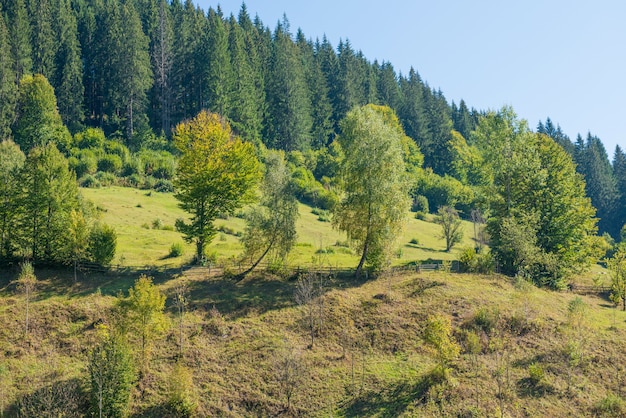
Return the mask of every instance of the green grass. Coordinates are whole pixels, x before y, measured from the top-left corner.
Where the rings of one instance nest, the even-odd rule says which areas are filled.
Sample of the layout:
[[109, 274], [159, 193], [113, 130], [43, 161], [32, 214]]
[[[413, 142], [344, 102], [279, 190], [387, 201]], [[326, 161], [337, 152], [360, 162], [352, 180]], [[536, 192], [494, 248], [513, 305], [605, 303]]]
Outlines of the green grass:
[[[80, 189], [84, 196], [93, 202], [100, 210], [102, 221], [114, 227], [118, 235], [118, 248], [113, 264], [137, 267], [143, 266], [174, 267], [187, 263], [195, 251], [193, 244], [184, 244], [184, 257], [168, 258], [171, 245], [182, 240], [181, 234], [173, 230], [153, 229], [152, 224], [158, 218], [164, 226], [173, 226], [177, 218], [188, 218], [187, 214], [177, 206], [177, 202], [172, 194], [118, 187], [105, 187], [96, 189]], [[335, 230], [330, 222], [321, 222], [309, 206], [299, 204], [300, 217], [297, 223], [298, 242], [288, 259], [288, 265], [301, 266], [316, 264], [337, 267], [355, 266], [359, 259], [358, 255], [346, 249], [339, 250], [335, 243], [347, 241], [345, 233]], [[418, 260], [447, 260], [456, 259], [461, 248], [472, 245], [473, 225], [468, 222], [463, 222], [464, 238], [450, 253], [445, 252], [445, 242], [440, 236], [440, 226], [434, 223], [415, 219], [409, 214], [404, 230], [396, 243], [393, 253], [401, 255], [392, 259], [392, 264], [399, 265]], [[215, 252], [221, 261], [239, 257], [244, 250], [238, 238], [231, 234], [218, 233], [208, 248], [208, 253]], [[217, 227], [223, 226], [241, 233], [245, 230], [245, 221], [236, 217], [231, 217], [227, 220], [218, 219], [215, 223]], [[334, 253], [319, 254], [317, 250], [335, 247]], [[414, 237], [420, 241], [418, 245], [409, 243]]]

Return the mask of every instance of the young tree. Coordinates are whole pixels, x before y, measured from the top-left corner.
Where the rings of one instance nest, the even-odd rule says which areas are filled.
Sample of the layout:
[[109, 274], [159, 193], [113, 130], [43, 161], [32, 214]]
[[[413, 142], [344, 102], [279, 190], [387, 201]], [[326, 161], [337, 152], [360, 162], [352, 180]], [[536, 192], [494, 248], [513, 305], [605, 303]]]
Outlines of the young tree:
[[176, 192], [175, 197], [180, 201], [179, 206], [192, 215], [191, 222], [177, 221], [176, 226], [184, 235], [188, 242], [195, 240], [197, 262], [203, 258], [205, 247], [212, 239], [216, 232], [214, 221], [220, 213], [232, 213], [254, 197], [254, 187], [261, 176], [259, 163], [252, 144], [243, 142], [232, 134], [229, 124], [216, 114], [203, 111], [196, 118], [178, 125], [175, 130], [173, 139], [176, 146], [182, 155], [179, 161], [177, 176], [175, 180]]
[[58, 111], [54, 90], [48, 81], [43, 75], [38, 74], [33, 76], [25, 76], [20, 80], [19, 91], [19, 97], [17, 109], [17, 119], [14, 126], [14, 140], [22, 149], [26, 153], [36, 146], [44, 146], [51, 142], [56, 143], [58, 148], [65, 151], [69, 149], [72, 139], [70, 133], [64, 125]]
[[19, 174], [22, 169], [25, 159], [24, 155], [16, 144], [11, 141], [0, 141], [0, 259], [13, 257], [18, 245], [18, 226], [20, 207], [19, 199], [21, 194], [20, 185]]
[[616, 305], [622, 302], [624, 311], [626, 311], [626, 250], [623, 248], [619, 248], [612, 258], [607, 261], [607, 265], [612, 281], [611, 299]]
[[460, 242], [463, 236], [462, 223], [457, 211], [453, 207], [447, 206], [439, 207], [435, 222], [442, 226], [442, 238], [444, 238], [446, 242], [446, 252], [450, 251], [454, 245]]
[[136, 378], [134, 365], [130, 349], [120, 336], [111, 335], [106, 337], [91, 353], [88, 366], [91, 390], [91, 407], [95, 416], [102, 417], [123, 417], [127, 416], [130, 400], [131, 390]]
[[270, 151], [267, 156], [266, 163], [266, 170], [263, 183], [261, 204], [252, 210], [247, 217], [248, 224], [243, 238], [243, 242], [247, 255], [251, 257], [258, 257], [251, 267], [243, 275], [251, 271], [271, 252], [275, 259], [283, 261], [296, 242], [297, 236], [295, 223], [298, 217], [298, 204], [291, 179], [291, 174], [285, 162], [283, 153], [279, 151]]
[[144, 375], [148, 368], [147, 362], [153, 340], [160, 336], [165, 330], [167, 325], [167, 318], [164, 313], [166, 296], [162, 294], [158, 287], [153, 284], [152, 278], [142, 275], [129, 290], [129, 296], [119, 300], [118, 304], [124, 315], [124, 328], [129, 331], [134, 331], [134, 335], [138, 335], [140, 342], [140, 349], [141, 369]]
[[90, 260], [101, 265], [108, 265], [113, 260], [116, 251], [117, 237], [116, 231], [111, 227], [105, 224], [96, 223], [91, 229], [89, 233], [87, 252]]
[[16, 282], [18, 291], [24, 295], [25, 301], [25, 335], [28, 336], [29, 331], [30, 309], [30, 302], [37, 285], [37, 279], [35, 275], [33, 265], [29, 262], [24, 262], [21, 267], [21, 271]]
[[452, 326], [450, 318], [439, 314], [429, 317], [423, 336], [425, 342], [432, 347], [437, 357], [438, 363], [437, 371], [442, 379], [446, 378], [449, 363], [456, 358], [457, 358], [460, 352], [460, 348], [452, 336]]
[[396, 116], [390, 108], [369, 105], [351, 110], [341, 124], [342, 134], [339, 140], [345, 154], [340, 175], [344, 191], [343, 199], [336, 209], [333, 223], [339, 229], [347, 232], [348, 238], [356, 244], [361, 256], [356, 272], [357, 276], [361, 274], [365, 261], [374, 269], [381, 269], [387, 260], [394, 240], [402, 227], [410, 205], [402, 146], [403, 133]]
[[82, 212], [78, 210], [72, 209], [69, 215], [68, 242], [67, 242], [69, 254], [73, 263], [74, 271], [74, 281], [77, 282], [77, 271], [79, 262], [85, 258], [89, 243], [89, 230], [87, 222]]
[[311, 341], [310, 348], [313, 347], [315, 336], [321, 327], [322, 307], [322, 302], [321, 297], [323, 292], [322, 285], [322, 278], [313, 273], [307, 273], [299, 278], [296, 284], [295, 295], [296, 303], [303, 308], [306, 324], [309, 331]]

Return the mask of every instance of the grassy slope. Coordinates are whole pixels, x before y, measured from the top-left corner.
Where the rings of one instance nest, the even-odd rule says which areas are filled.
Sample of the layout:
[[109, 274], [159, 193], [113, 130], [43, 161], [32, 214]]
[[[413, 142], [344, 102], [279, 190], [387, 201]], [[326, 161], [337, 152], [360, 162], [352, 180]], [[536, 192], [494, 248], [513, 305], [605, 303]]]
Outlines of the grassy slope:
[[[192, 370], [199, 416], [275, 416], [281, 414], [307, 416], [439, 416], [444, 413], [456, 416], [473, 408], [478, 394], [478, 416], [498, 416], [497, 386], [493, 377], [497, 366], [497, 354], [489, 349], [489, 342], [497, 333], [505, 341], [509, 379], [504, 403], [506, 416], [572, 416], [593, 415], [595, 405], [609, 393], [621, 389], [623, 353], [626, 348], [626, 312], [614, 312], [606, 300], [593, 296], [582, 296], [588, 307], [584, 332], [584, 361], [571, 370], [571, 386], [568, 390], [568, 366], [562, 351], [571, 335], [567, 322], [567, 304], [576, 296], [534, 289], [527, 293], [517, 291], [507, 278], [435, 273], [386, 277], [360, 283], [350, 278], [336, 278], [328, 282], [323, 300], [323, 327], [311, 349], [302, 311], [293, 301], [294, 281], [270, 276], [255, 276], [238, 283], [207, 275], [206, 268], [194, 268], [173, 276], [160, 275], [154, 279], [169, 297], [177, 284], [186, 283], [190, 310], [183, 321], [186, 344], [185, 364]], [[0, 390], [0, 400], [10, 404], [17, 396], [30, 393], [55, 381], [86, 378], [86, 356], [97, 337], [92, 325], [100, 321], [108, 322], [108, 312], [115, 299], [96, 290], [99, 285], [127, 287], [136, 276], [93, 277], [74, 285], [70, 272], [39, 272], [41, 292], [31, 307], [32, 333], [26, 341], [21, 333], [24, 309], [5, 277], [0, 283], [0, 371], [4, 392]], [[428, 316], [438, 311], [452, 318], [457, 340], [463, 342], [465, 332], [479, 308], [499, 312], [498, 331], [483, 335], [476, 381], [467, 353], [453, 361], [450, 386], [432, 388], [427, 379], [436, 357], [419, 337]], [[132, 400], [135, 416], [164, 416], [163, 405], [177, 350], [177, 331], [174, 327], [156, 343], [150, 374]], [[300, 380], [292, 384], [295, 389], [289, 411], [285, 411], [286, 397], [279, 383], [280, 360], [292, 352], [303, 367]], [[539, 386], [528, 385], [529, 364], [540, 364], [547, 376]], [[167, 309], [175, 325], [174, 309]]]
[[[434, 273], [401, 275], [360, 282], [348, 277], [329, 279], [323, 299], [323, 325], [311, 349], [302, 311], [294, 302], [294, 280], [258, 274], [237, 283], [209, 274], [207, 268], [192, 268], [173, 275], [158, 273], [154, 280], [168, 296], [168, 314], [176, 324], [171, 295], [177, 285], [186, 284], [189, 304], [183, 327], [186, 340], [185, 364], [192, 370], [198, 416], [417, 416], [466, 415], [478, 401], [477, 416], [499, 416], [496, 378], [499, 353], [489, 348], [496, 337], [504, 340], [508, 380], [503, 402], [506, 416], [591, 416], [596, 405], [610, 393], [622, 391], [623, 357], [626, 350], [626, 313], [613, 310], [608, 300], [595, 296], [582, 296], [588, 308], [584, 329], [584, 356], [581, 365], [570, 369], [562, 350], [573, 337], [567, 322], [567, 305], [575, 295], [534, 289], [527, 293], [516, 290], [508, 278]], [[17, 271], [0, 271], [0, 407], [13, 404], [16, 398], [50, 387], [51, 382], [76, 382], [86, 388], [88, 354], [98, 337], [93, 324], [108, 321], [115, 294], [128, 289], [139, 274], [83, 275], [78, 283], [73, 283], [71, 271], [38, 271], [39, 285], [36, 299], [31, 306], [31, 332], [27, 339], [23, 334], [24, 304], [11, 282]], [[121, 250], [128, 265], [179, 263], [183, 260], [161, 259], [180, 236], [176, 232], [141, 228], [158, 217], [166, 226], [182, 215], [171, 195], [112, 188], [85, 191], [103, 210], [104, 221], [117, 226]], [[498, 311], [497, 330], [481, 336], [482, 349], [476, 371], [471, 367], [469, 355], [463, 353], [453, 364], [449, 386], [432, 385], [428, 377], [436, 361], [433, 352], [419, 339], [427, 317], [438, 311], [452, 318], [455, 338], [462, 343], [476, 313], [483, 307], [487, 313]], [[178, 346], [174, 327], [156, 343], [150, 373], [133, 396], [134, 416], [166, 416], [163, 408]], [[310, 262], [316, 248], [329, 246], [344, 238], [302, 205], [299, 226], [300, 243], [291, 262]], [[411, 219], [403, 239], [403, 262], [413, 259], [455, 257], [443, 252], [443, 242], [435, 238], [437, 225]], [[291, 353], [303, 367], [291, 401], [291, 409], [285, 410], [286, 396], [279, 382], [280, 361]], [[212, 244], [222, 257], [239, 254], [240, 248], [235, 236], [226, 235], [226, 241], [217, 240]], [[545, 370], [545, 379], [538, 385], [529, 384], [529, 366], [535, 362]], [[336, 251], [324, 260], [337, 265], [352, 265], [357, 258]], [[244, 225], [240, 218], [225, 221], [229, 227], [241, 231]], [[421, 241], [417, 249], [406, 245], [413, 236]]]
[[[172, 194], [159, 193], [119, 187], [108, 187], [99, 189], [82, 189], [83, 196], [94, 202], [101, 211], [103, 221], [115, 227], [118, 234], [118, 245], [117, 256], [113, 263], [131, 266], [179, 266], [188, 260], [194, 250], [193, 244], [185, 244], [185, 255], [177, 259], [166, 258], [172, 243], [182, 241], [181, 235], [175, 231], [152, 229], [152, 222], [159, 218], [164, 226], [173, 226], [177, 218], [187, 216], [178, 206]], [[297, 225], [298, 237], [298, 244], [290, 256], [289, 265], [303, 265], [312, 263], [314, 258], [326, 265], [342, 267], [357, 265], [358, 257], [345, 249], [334, 246], [338, 242], [346, 242], [345, 234], [333, 229], [329, 222], [320, 222], [308, 206], [300, 205], [300, 217]], [[397, 241], [397, 248], [402, 250], [401, 257], [393, 259], [393, 264], [402, 264], [410, 261], [431, 259], [454, 259], [458, 257], [459, 248], [472, 245], [473, 232], [471, 223], [464, 222], [465, 235], [463, 241], [449, 253], [445, 252], [445, 241], [439, 238], [440, 227], [433, 223], [409, 218], [403, 235]], [[242, 248], [237, 237], [227, 234], [218, 234], [209, 248], [222, 260], [241, 255]], [[225, 226], [237, 232], [243, 232], [245, 225], [244, 221], [234, 216], [227, 220], [216, 220], [216, 226]], [[334, 252], [316, 256], [316, 250], [331, 247]], [[409, 243], [415, 237], [419, 242], [418, 246]]]

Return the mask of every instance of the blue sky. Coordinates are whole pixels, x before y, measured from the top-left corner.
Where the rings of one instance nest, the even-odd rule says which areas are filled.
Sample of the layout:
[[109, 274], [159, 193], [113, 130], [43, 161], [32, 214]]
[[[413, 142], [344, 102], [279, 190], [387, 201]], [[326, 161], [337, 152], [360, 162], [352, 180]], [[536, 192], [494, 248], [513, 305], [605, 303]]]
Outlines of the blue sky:
[[[626, 2], [614, 0], [581, 1], [577, 0], [526, 0], [522, 1], [478, 0], [474, 1], [460, 0], [427, 1], [419, 0], [333, 0], [302, 1], [296, 0], [247, 0], [246, 5], [251, 16], [258, 14], [265, 25], [273, 29], [285, 12], [291, 24], [292, 33], [301, 27], [308, 38], [320, 38], [325, 34], [335, 48], [340, 39], [349, 39], [354, 49], [361, 50], [369, 60], [390, 61], [398, 72], [407, 73], [412, 65], [432, 88], [441, 88], [448, 101], [464, 99], [468, 105], [480, 109], [496, 109], [511, 104], [520, 118], [526, 119], [532, 128], [549, 116], [573, 141], [579, 132], [585, 137], [588, 131], [601, 138], [612, 160], [616, 143], [626, 149], [626, 23]], [[220, 4], [225, 15], [239, 13], [242, 0], [195, 0], [205, 11]]]

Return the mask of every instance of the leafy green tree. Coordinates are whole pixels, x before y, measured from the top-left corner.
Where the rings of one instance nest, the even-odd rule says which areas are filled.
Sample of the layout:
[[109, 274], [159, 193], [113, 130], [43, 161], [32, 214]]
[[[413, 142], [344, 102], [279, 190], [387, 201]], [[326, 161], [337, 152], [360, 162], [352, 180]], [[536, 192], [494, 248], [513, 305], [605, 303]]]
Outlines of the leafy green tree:
[[0, 259], [13, 257], [14, 254], [18, 247], [18, 226], [20, 207], [20, 203], [19, 198], [21, 193], [19, 173], [21, 172], [25, 159], [24, 155], [16, 144], [11, 141], [2, 141], [0, 144]]
[[162, 294], [158, 287], [153, 284], [152, 278], [142, 275], [129, 290], [129, 296], [119, 300], [118, 305], [122, 310], [124, 317], [124, 325], [125, 330], [138, 337], [140, 344], [140, 358], [142, 366], [142, 372], [146, 372], [148, 368], [148, 361], [152, 345], [155, 339], [161, 336], [167, 328], [167, 318], [164, 312], [166, 296]]
[[333, 223], [339, 229], [347, 232], [349, 239], [355, 243], [361, 255], [356, 274], [360, 275], [365, 262], [375, 269], [381, 269], [388, 259], [390, 249], [394, 240], [402, 227], [410, 205], [402, 146], [403, 133], [396, 116], [389, 108], [370, 105], [353, 109], [341, 123], [342, 134], [338, 140], [345, 154], [340, 176], [344, 191], [344, 197], [336, 209]]
[[623, 306], [623, 310], [626, 311], [626, 250], [623, 248], [619, 248], [612, 258], [607, 261], [607, 265], [611, 278], [612, 283], [611, 288], [611, 300], [617, 305], [621, 302]]
[[212, 239], [216, 232], [214, 221], [220, 213], [232, 213], [244, 204], [252, 200], [254, 187], [261, 176], [259, 164], [252, 144], [243, 142], [238, 138], [233, 136], [229, 124], [216, 114], [204, 111], [191, 120], [180, 124], [176, 127], [173, 138], [175, 145], [182, 155], [179, 161], [177, 176], [175, 180], [176, 192], [175, 196], [179, 201], [180, 207], [192, 215], [190, 222], [179, 221], [176, 225], [188, 242], [195, 240], [196, 246], [196, 257], [198, 261], [203, 258], [205, 247]]
[[454, 245], [460, 242], [463, 236], [462, 223], [457, 211], [453, 207], [447, 206], [443, 206], [438, 209], [437, 216], [435, 220], [442, 228], [442, 238], [444, 238], [446, 242], [446, 252], [450, 251]]
[[4, 17], [2, 9], [0, 4], [0, 141], [8, 139], [11, 135], [11, 127], [15, 112], [15, 106], [17, 95], [17, 87], [15, 81], [16, 77], [14, 71], [13, 58], [11, 53], [10, 36]]
[[37, 279], [35, 275], [33, 266], [31, 262], [26, 262], [21, 265], [20, 273], [15, 283], [19, 292], [23, 294], [25, 299], [25, 336], [28, 336], [29, 332], [30, 310], [30, 303], [37, 286]]
[[297, 239], [296, 226], [296, 221], [298, 217], [298, 202], [294, 193], [294, 188], [291, 178], [291, 174], [285, 162], [283, 152], [269, 151], [265, 163], [265, 176], [261, 187], [263, 195], [259, 206], [254, 208], [247, 216], [248, 224], [243, 239], [246, 255], [256, 260], [246, 273], [253, 270], [268, 254], [272, 255], [274, 260], [283, 262], [286, 257], [295, 244]]
[[80, 261], [84, 259], [87, 253], [90, 232], [88, 226], [87, 220], [82, 212], [78, 210], [72, 209], [69, 214], [69, 222], [67, 247], [67, 252], [69, 255], [73, 264], [74, 270], [74, 281], [77, 282], [77, 271]]
[[94, 416], [123, 418], [128, 415], [131, 391], [136, 380], [135, 367], [130, 349], [120, 336], [114, 334], [108, 336], [94, 348], [90, 355], [88, 367], [90, 378], [91, 393], [90, 402]]
[[105, 224], [96, 223], [92, 227], [89, 234], [87, 252], [88, 256], [90, 260], [101, 265], [108, 265], [113, 260], [116, 251], [117, 237], [116, 231], [111, 227]]
[[509, 247], [505, 220], [512, 219], [525, 232], [520, 236], [538, 251], [532, 251], [541, 258], [530, 263], [535, 265], [532, 277], [536, 283], [557, 287], [563, 286], [564, 279], [574, 272], [587, 268], [599, 255], [595, 212], [584, 192], [584, 179], [576, 172], [572, 158], [547, 135], [531, 133], [524, 122], [518, 121], [513, 111], [505, 108], [499, 113], [488, 113], [479, 123], [473, 138], [491, 174], [487, 195], [491, 196], [491, 209], [493, 216], [488, 226], [494, 255], [507, 274], [516, 274], [519, 263], [511, 257], [516, 253]]
[[35, 260], [56, 261], [64, 261], [68, 259], [65, 252], [69, 226], [69, 215], [72, 210], [79, 208], [79, 195], [74, 173], [69, 171], [67, 161], [57, 149], [54, 143], [50, 143], [46, 146], [33, 148], [26, 158], [20, 179], [22, 189], [20, 193], [22, 210], [20, 222], [21, 246], [27, 255]]
[[43, 75], [29, 76], [22, 77], [20, 82], [17, 112], [17, 118], [14, 129], [14, 140], [21, 148], [26, 153], [36, 146], [45, 146], [53, 141], [61, 150], [68, 150], [71, 143], [71, 135], [64, 125], [58, 112], [56, 98], [52, 87]]
[[434, 351], [437, 357], [438, 364], [437, 368], [437, 372], [442, 379], [446, 378], [450, 362], [458, 357], [461, 349], [452, 336], [452, 326], [450, 318], [439, 314], [433, 316], [429, 317], [423, 335], [423, 339]]

